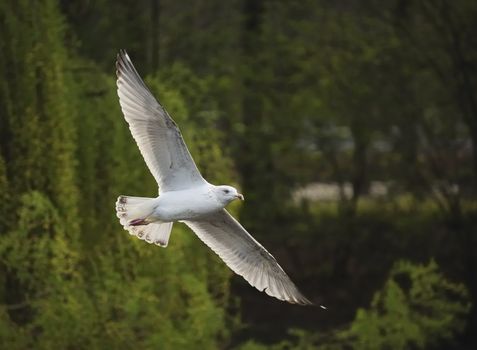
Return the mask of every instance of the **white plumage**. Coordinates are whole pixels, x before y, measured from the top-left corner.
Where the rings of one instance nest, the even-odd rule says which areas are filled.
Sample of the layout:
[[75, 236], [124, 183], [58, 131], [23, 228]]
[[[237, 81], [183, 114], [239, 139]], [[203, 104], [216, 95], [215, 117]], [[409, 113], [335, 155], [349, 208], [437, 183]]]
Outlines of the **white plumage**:
[[271, 254], [259, 243], [224, 209], [227, 204], [236, 199], [244, 199], [232, 186], [213, 186], [203, 179], [192, 158], [177, 126], [167, 112], [153, 96], [137, 72], [125, 51], [119, 51], [117, 62], [117, 82], [120, 105], [131, 132], [151, 172], [159, 186], [159, 197], [151, 198], [120, 196], [116, 204], [116, 211], [122, 225], [133, 235], [150, 243], [167, 246], [173, 222], [178, 221], [183, 222], [236, 273], [244, 277], [251, 285], [273, 297], [292, 303], [303, 304], [312, 304], [300, 292]]
[[134, 138], [146, 163], [157, 182], [161, 191], [170, 191], [179, 190], [206, 183], [196, 166], [184, 142], [179, 129], [167, 112], [155, 99], [138, 74], [126, 52], [122, 51], [118, 56], [117, 65], [117, 77], [118, 94], [121, 108]]
[[224, 209], [216, 213], [208, 216], [202, 220], [184, 221], [196, 234], [203, 242], [207, 245], [237, 274], [242, 276], [253, 286], [259, 290], [265, 292], [269, 295], [288, 302], [302, 304], [310, 304], [310, 301], [302, 295], [270, 253], [258, 242]]

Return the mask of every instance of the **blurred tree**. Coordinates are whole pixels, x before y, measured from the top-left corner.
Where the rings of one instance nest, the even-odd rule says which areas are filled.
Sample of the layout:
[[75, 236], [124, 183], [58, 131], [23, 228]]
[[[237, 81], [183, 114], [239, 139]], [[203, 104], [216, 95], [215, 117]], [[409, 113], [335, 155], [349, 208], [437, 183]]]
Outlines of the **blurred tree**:
[[395, 265], [382, 291], [376, 293], [373, 299], [370, 310], [359, 309], [350, 329], [341, 335], [350, 338], [354, 349], [380, 349], [384, 348], [403, 349], [413, 348], [422, 349], [449, 342], [449, 346], [456, 333], [462, 333], [465, 327], [465, 319], [470, 307], [468, 292], [463, 285], [450, 282], [440, 273], [436, 264], [431, 261], [427, 266], [411, 264], [407, 262], [400, 262]]
[[8, 165], [7, 176], [13, 194], [31, 190], [41, 190], [48, 194], [63, 216], [70, 229], [70, 234], [74, 235], [78, 228], [78, 217], [76, 209], [77, 193], [74, 176], [75, 159], [74, 161], [75, 137], [73, 123], [75, 111], [69, 101], [73, 98], [70, 94], [68, 78], [64, 73], [66, 61], [66, 54], [62, 42], [63, 21], [54, 1], [42, 1], [32, 4], [28, 1], [18, 1], [14, 6], [9, 2], [2, 2], [0, 13], [4, 29], [0, 32], [2, 49], [0, 68], [4, 83], [0, 92], [2, 124], [6, 128], [1, 131], [6, 137], [1, 140], [3, 155]]
[[477, 298], [477, 255], [474, 248], [476, 236], [465, 228], [469, 216], [475, 215], [463, 209], [468, 201], [475, 202], [477, 166], [477, 96], [475, 87], [477, 83], [477, 59], [476, 42], [477, 28], [475, 19], [477, 15], [477, 5], [471, 1], [455, 1], [451, 3], [444, 1], [400, 1], [396, 3], [394, 22], [401, 36], [406, 43], [406, 59], [414, 69], [413, 90], [420, 109], [418, 124], [421, 142], [421, 156], [418, 163], [419, 169], [419, 177], [423, 179], [432, 195], [456, 228], [456, 236], [461, 246], [461, 260], [465, 266], [466, 278], [474, 303], [468, 330], [475, 329], [477, 322], [476, 302]]
[[5, 161], [2, 172], [3, 184], [9, 187], [1, 194], [8, 199], [6, 221], [2, 223], [1, 257], [2, 291], [2, 312], [5, 325], [11, 327], [11, 334], [8, 338], [13, 348], [32, 341], [23, 339], [25, 334], [41, 328], [46, 339], [56, 327], [49, 317], [55, 306], [61, 306], [57, 299], [67, 295], [77, 284], [76, 257], [74, 250], [78, 248], [79, 220], [77, 208], [78, 194], [75, 179], [75, 140], [74, 118], [75, 112], [71, 103], [70, 82], [65, 71], [67, 55], [62, 43], [63, 21], [54, 1], [45, 0], [32, 3], [28, 1], [2, 2], [0, 8], [2, 54], [0, 60], [0, 73], [3, 83], [0, 89], [1, 120], [3, 137], [0, 142], [2, 154]]
[[[396, 23], [402, 34], [409, 42], [409, 58], [420, 63], [435, 80], [433, 86], [443, 89], [442, 95], [452, 107], [454, 115], [460, 116], [468, 129], [472, 144], [474, 157], [477, 157], [476, 143], [477, 127], [477, 96], [475, 86], [477, 82], [477, 73], [475, 39], [477, 28], [474, 20], [477, 15], [477, 6], [474, 2], [462, 0], [452, 2], [419, 0], [414, 2], [400, 1], [396, 3], [399, 16], [396, 16]], [[477, 158], [474, 158], [474, 178], [477, 173]]]
[[466, 323], [466, 315], [470, 307], [469, 296], [464, 285], [451, 282], [442, 275], [436, 263], [432, 261], [427, 265], [418, 265], [405, 261], [400, 261], [394, 265], [382, 290], [375, 293], [369, 309], [358, 309], [356, 316], [349, 328], [331, 334], [324, 332], [311, 333], [298, 330], [291, 330], [290, 335], [296, 340], [289, 340], [269, 346], [264, 346], [251, 341], [237, 348], [242, 350], [263, 349], [299, 349], [303, 350], [320, 349], [334, 350], [343, 349], [428, 349], [445, 344], [447, 348], [457, 345], [453, 341], [456, 333], [462, 333]]
[[9, 205], [9, 187], [7, 179], [6, 168], [6, 164], [0, 152], [0, 212], [4, 214], [0, 218], [0, 232], [4, 232], [8, 224], [8, 215], [5, 213], [9, 212], [8, 203]]

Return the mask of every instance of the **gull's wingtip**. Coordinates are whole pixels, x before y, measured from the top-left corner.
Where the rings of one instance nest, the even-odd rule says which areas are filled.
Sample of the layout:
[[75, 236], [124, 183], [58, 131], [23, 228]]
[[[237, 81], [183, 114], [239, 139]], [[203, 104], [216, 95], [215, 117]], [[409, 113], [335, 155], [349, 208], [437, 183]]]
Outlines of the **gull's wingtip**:
[[318, 307], [324, 310], [328, 310], [329, 309], [325, 306], [321, 304], [316, 304], [308, 300], [304, 301], [296, 302], [295, 304], [302, 306], [305, 306]]
[[297, 300], [291, 301], [292, 300], [288, 300], [288, 302], [296, 304], [302, 306], [307, 306], [318, 307], [324, 310], [325, 310], [329, 309], [324, 305], [320, 303], [315, 303], [311, 301], [307, 298], [302, 295], [301, 294], [301, 298]]
[[122, 69], [123, 69], [127, 61], [130, 61], [129, 57], [126, 50], [124, 49], [119, 49], [116, 59], [116, 72], [117, 78], [119, 78], [121, 74]]
[[307, 298], [302, 295], [301, 296], [299, 300], [298, 298], [295, 302], [296, 304], [304, 306], [315, 306], [315, 304]]
[[124, 49], [119, 49], [117, 56], [118, 58], [121, 57], [128, 57], [127, 51]]

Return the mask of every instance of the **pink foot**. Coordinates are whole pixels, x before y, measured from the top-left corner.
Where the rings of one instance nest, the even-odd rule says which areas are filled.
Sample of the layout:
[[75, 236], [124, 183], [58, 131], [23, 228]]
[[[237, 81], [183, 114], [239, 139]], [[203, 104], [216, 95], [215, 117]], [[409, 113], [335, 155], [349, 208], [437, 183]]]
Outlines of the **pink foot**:
[[133, 226], [146, 225], [147, 223], [145, 219], [139, 218], [140, 219], [135, 219], [130, 221], [129, 224], [131, 226]]

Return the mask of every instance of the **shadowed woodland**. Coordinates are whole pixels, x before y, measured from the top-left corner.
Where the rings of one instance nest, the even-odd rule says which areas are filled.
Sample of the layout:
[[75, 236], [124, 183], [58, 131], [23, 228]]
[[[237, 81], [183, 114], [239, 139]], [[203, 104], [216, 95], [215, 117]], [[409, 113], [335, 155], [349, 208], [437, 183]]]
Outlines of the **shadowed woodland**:
[[[130, 1], [0, 0], [0, 349], [223, 349], [246, 350], [312, 349], [329, 350], [360, 349], [477, 349], [477, 2], [469, 0], [312, 1], [236, 0], [142, 0]], [[116, 93], [114, 61], [119, 48], [127, 49], [140, 74], [180, 127], [193, 157], [205, 178], [215, 184], [233, 184], [245, 195], [245, 203], [233, 203], [229, 209], [272, 254], [309, 299], [327, 306], [328, 310], [286, 304], [257, 291], [236, 275], [185, 226], [176, 223], [167, 250], [130, 237], [115, 217], [114, 203], [119, 194], [155, 197], [158, 189], [132, 138], [120, 110]]]

